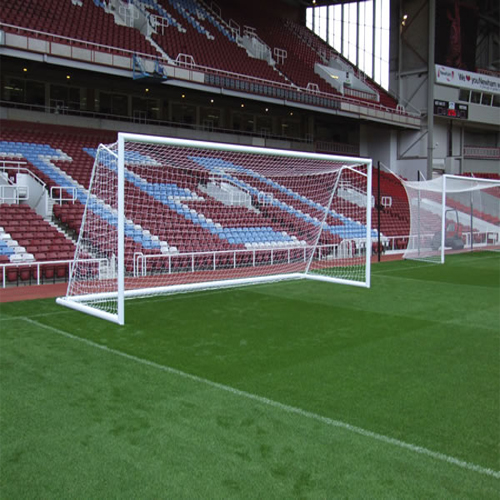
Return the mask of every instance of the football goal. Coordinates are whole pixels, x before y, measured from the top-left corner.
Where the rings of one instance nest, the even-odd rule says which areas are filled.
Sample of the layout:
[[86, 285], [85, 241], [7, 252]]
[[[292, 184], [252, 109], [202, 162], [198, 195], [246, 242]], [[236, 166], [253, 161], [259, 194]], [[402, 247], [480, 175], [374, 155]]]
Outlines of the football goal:
[[371, 160], [365, 159], [120, 133], [116, 144], [102, 145], [92, 153], [95, 159], [89, 190], [85, 195], [85, 209], [66, 296], [57, 303], [121, 324], [125, 321], [125, 299], [164, 294], [303, 278], [370, 287], [371, 229]]
[[415, 182], [403, 181], [408, 197], [410, 208], [410, 235], [404, 258], [445, 263], [445, 254], [482, 249], [498, 250], [500, 246], [500, 180], [486, 179], [445, 174], [432, 180]]

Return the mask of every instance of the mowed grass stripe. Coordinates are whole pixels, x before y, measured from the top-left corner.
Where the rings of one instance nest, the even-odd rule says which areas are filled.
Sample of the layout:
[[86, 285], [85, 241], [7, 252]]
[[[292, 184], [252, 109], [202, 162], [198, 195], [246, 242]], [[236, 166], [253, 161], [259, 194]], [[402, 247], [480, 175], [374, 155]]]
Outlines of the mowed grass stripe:
[[74, 335], [54, 327], [40, 323], [29, 318], [23, 318], [26, 322], [39, 328], [49, 330], [54, 333], [79, 342], [108, 353], [171, 374], [247, 399], [278, 409], [286, 413], [292, 414], [319, 422], [326, 425], [338, 428], [390, 445], [400, 448], [471, 471], [500, 480], [500, 472], [471, 463], [422, 447], [408, 443], [336, 420], [278, 402], [270, 399], [215, 382], [166, 366], [125, 353]]
[[419, 261], [398, 261], [389, 266], [373, 266], [372, 275], [376, 277], [385, 276], [396, 276], [406, 279], [422, 280], [431, 283], [445, 282], [450, 285], [497, 288], [500, 286], [500, 252], [471, 252], [467, 253], [447, 256], [445, 264]]
[[[2, 306], [0, 337], [9, 331], [13, 318], [24, 316], [111, 349], [241, 391], [363, 429], [407, 443], [417, 443], [424, 448], [498, 472], [499, 412], [499, 382], [498, 289], [478, 286], [479, 282], [457, 284], [455, 258], [443, 266], [435, 266], [435, 273], [448, 275], [433, 282], [407, 279], [408, 271], [390, 271], [404, 263], [380, 264], [390, 277], [374, 274], [372, 291], [307, 282], [252, 286], [244, 289], [204, 292], [127, 302], [127, 324], [123, 329], [53, 305], [53, 301], [37, 301], [24, 304]], [[422, 455], [350, 432], [332, 432], [333, 426], [275, 409], [276, 432], [287, 419], [294, 422], [289, 441], [296, 444], [297, 425], [322, 434], [320, 440], [334, 444], [350, 435], [364, 445], [366, 452], [355, 448], [360, 457], [352, 462], [351, 452], [342, 447], [342, 456], [313, 444], [306, 462], [315, 462], [323, 454], [333, 472], [338, 467], [353, 470], [351, 485], [360, 482], [373, 499], [378, 497], [362, 477], [370, 454], [374, 468], [385, 462], [397, 473], [396, 481], [380, 486], [380, 497], [402, 497], [398, 481], [418, 476], [419, 485], [406, 497], [494, 497], [486, 484], [494, 484], [497, 492], [499, 478], [445, 465], [446, 476], [455, 475], [453, 484], [443, 479], [443, 461], [423, 460]], [[313, 472], [306, 467], [292, 467], [298, 462], [289, 449], [287, 467], [272, 468], [282, 480], [287, 469], [303, 479], [297, 481], [297, 491], [283, 496], [332, 496], [357, 497], [350, 490], [325, 490], [324, 494], [314, 487]], [[225, 394], [246, 412], [264, 411], [256, 400], [240, 397], [211, 386], [194, 382], [205, 395], [200, 403], [210, 413], [216, 394]], [[53, 344], [47, 336], [63, 338], [27, 322], [19, 322], [37, 333], [28, 340], [29, 345]], [[93, 349], [105, 372], [109, 371], [107, 358], [127, 359]], [[415, 469], [439, 467], [438, 480], [414, 473]], [[174, 379], [185, 380], [191, 394], [193, 381], [158, 370], [150, 370], [166, 374], [165, 385], [170, 386]], [[232, 428], [232, 417], [223, 413], [216, 417], [223, 427]], [[476, 477], [474, 488], [463, 487], [464, 477]], [[409, 454], [413, 465], [401, 468], [401, 460]], [[194, 424], [189, 416], [177, 426], [189, 428]], [[74, 364], [80, 364], [79, 347], [67, 348], [75, 352]], [[494, 259], [489, 264], [492, 275], [498, 274]], [[149, 371], [150, 367], [136, 362], [132, 365]], [[261, 442], [263, 457], [270, 443]], [[123, 405], [135, 404], [123, 394]], [[82, 352], [83, 359], [92, 359], [92, 354]], [[227, 490], [217, 498], [230, 496]], [[473, 264], [484, 266], [486, 259]], [[50, 318], [52, 311], [62, 313]]]
[[[127, 303], [128, 323], [123, 329], [71, 312], [57, 319], [58, 326], [77, 335], [145, 359], [255, 394], [387, 435], [497, 470], [499, 433], [496, 417], [499, 413], [498, 302], [492, 292], [463, 285], [452, 289], [445, 283], [395, 281], [376, 278], [372, 290], [303, 282], [263, 285], [231, 290], [202, 292]], [[452, 258], [449, 264], [436, 267], [436, 272], [449, 274], [454, 262]], [[389, 269], [402, 263], [383, 263]]]
[[494, 498], [498, 487], [498, 479], [423, 457], [415, 453], [305, 418], [181, 377], [99, 350], [24, 321], [17, 321], [11, 331], [1, 330], [0, 368], [3, 375], [0, 437], [2, 444], [0, 485], [4, 498], [175, 498], [179, 499], [304, 498], [456, 498], [461, 497]]

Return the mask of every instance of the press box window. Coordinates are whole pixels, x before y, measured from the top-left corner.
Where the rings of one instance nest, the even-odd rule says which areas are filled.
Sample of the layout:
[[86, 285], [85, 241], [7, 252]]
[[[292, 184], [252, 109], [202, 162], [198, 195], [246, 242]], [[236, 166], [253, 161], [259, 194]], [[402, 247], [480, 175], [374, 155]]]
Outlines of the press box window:
[[481, 102], [481, 93], [479, 92], [472, 92], [471, 97], [471, 102], [476, 104], [480, 104]]
[[484, 105], [491, 106], [492, 99], [492, 95], [490, 94], [483, 93], [482, 95], [482, 99], [481, 104]]
[[459, 96], [459, 101], [468, 102], [469, 102], [470, 98], [470, 90], [460, 89]]

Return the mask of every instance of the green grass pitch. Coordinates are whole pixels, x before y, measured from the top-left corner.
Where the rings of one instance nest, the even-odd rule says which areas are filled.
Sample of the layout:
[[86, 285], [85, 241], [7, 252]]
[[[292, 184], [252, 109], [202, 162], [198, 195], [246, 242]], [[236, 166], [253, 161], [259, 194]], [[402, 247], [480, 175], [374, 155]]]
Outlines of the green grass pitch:
[[371, 290], [304, 280], [130, 301], [126, 305], [126, 325], [121, 327], [57, 306], [53, 300], [0, 304], [0, 497], [7, 499], [42, 498], [218, 499], [367, 498], [500, 498], [500, 253], [475, 253], [448, 257], [445, 266], [403, 261], [373, 265]]

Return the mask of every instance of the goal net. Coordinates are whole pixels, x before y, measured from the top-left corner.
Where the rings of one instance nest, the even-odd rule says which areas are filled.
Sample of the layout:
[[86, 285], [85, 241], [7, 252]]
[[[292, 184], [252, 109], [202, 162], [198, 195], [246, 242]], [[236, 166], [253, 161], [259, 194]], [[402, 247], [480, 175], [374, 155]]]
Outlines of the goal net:
[[58, 299], [58, 303], [122, 324], [124, 320], [124, 300], [128, 298], [290, 279], [307, 278], [370, 287], [371, 221], [371, 161], [366, 159], [127, 134], [119, 134], [117, 143], [100, 146], [97, 151], [74, 261], [71, 270], [66, 297]]
[[445, 175], [429, 181], [411, 182], [403, 181], [410, 203], [410, 229], [409, 242], [403, 258], [444, 263], [446, 254], [481, 249], [499, 250], [500, 246], [500, 180], [496, 180], [450, 175]]

